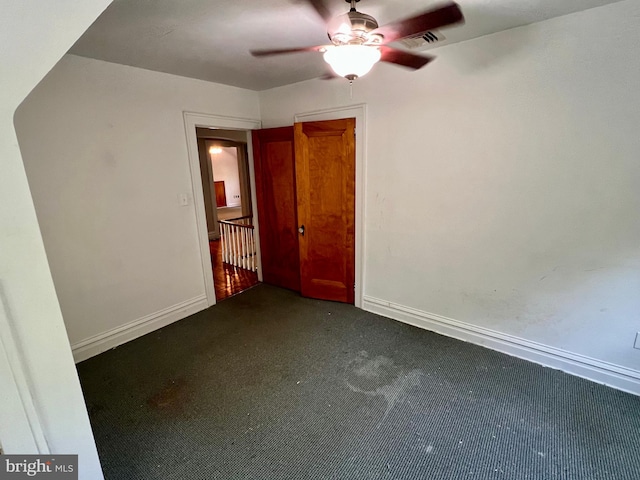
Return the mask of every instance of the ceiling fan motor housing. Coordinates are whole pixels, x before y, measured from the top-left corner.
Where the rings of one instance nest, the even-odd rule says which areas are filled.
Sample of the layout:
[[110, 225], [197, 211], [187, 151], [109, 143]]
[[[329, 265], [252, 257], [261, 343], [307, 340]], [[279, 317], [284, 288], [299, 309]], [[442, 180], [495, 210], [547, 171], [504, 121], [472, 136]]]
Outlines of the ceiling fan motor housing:
[[374, 34], [370, 35], [370, 32], [378, 28], [378, 24], [375, 18], [367, 14], [353, 10], [337, 17], [330, 23], [329, 27], [328, 36], [334, 45], [359, 44], [378, 44], [382, 43], [382, 35]]

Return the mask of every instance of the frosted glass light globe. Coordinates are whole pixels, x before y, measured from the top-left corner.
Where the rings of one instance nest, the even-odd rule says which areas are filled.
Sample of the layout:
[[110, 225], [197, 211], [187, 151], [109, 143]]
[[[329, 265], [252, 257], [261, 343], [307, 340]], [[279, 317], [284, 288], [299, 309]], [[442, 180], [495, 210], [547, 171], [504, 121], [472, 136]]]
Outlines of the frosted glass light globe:
[[380, 60], [381, 56], [381, 52], [377, 47], [361, 45], [342, 45], [338, 46], [329, 46], [324, 54], [324, 59], [331, 67], [337, 75], [347, 78], [351, 80], [364, 75], [370, 71], [374, 64]]

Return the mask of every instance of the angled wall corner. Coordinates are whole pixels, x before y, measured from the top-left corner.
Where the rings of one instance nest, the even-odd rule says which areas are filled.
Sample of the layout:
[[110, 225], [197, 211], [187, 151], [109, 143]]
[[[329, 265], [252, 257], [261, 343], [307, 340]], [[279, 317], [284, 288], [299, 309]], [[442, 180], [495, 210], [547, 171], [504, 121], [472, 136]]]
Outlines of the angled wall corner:
[[[18, 383], [26, 382], [33, 402], [33, 412], [27, 421], [39, 423], [44, 439], [39, 446], [36, 438], [33, 449], [24, 450], [29, 440], [17, 438], [17, 432], [32, 429], [14, 428], [13, 422], [20, 422], [20, 416], [11, 417], [11, 422], [0, 425], [0, 436], [5, 453], [78, 453], [82, 478], [102, 479], [101, 468], [49, 269], [13, 124], [14, 111], [24, 98], [108, 4], [110, 0], [89, 0], [81, 4], [72, 0], [62, 0], [50, 3], [29, 0], [22, 2], [3, 2], [3, 19], [0, 41], [6, 47], [0, 50], [0, 75], [3, 87], [0, 91], [0, 157], [3, 165], [0, 177], [0, 250], [0, 272], [6, 321], [12, 336], [3, 336], [3, 342], [11, 341], [11, 349], [19, 355], [20, 369], [13, 369], [13, 376], [25, 371]], [[10, 383], [5, 370], [0, 379], [3, 387]]]

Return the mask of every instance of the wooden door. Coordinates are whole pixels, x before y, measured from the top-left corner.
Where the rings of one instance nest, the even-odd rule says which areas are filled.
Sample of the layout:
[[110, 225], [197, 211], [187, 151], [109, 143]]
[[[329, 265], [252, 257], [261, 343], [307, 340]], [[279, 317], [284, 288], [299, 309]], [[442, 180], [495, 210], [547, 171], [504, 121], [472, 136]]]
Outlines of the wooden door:
[[296, 186], [298, 224], [302, 230], [298, 236], [299, 243], [301, 294], [309, 297], [350, 303], [354, 303], [355, 252], [355, 119], [346, 119], [316, 122], [296, 123], [294, 127]]
[[293, 126], [253, 131], [253, 143], [258, 216], [260, 224], [260, 242], [262, 255], [262, 272], [264, 282], [300, 292], [300, 272], [298, 243], [295, 180]]
[[215, 198], [217, 207], [223, 207], [227, 205], [226, 196], [225, 181], [214, 181]]

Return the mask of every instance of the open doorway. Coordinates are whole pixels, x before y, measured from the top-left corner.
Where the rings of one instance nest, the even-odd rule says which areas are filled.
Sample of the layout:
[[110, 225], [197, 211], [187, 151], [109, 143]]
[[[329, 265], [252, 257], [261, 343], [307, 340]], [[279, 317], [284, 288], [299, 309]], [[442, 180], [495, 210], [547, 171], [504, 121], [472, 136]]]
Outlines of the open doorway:
[[257, 265], [257, 244], [254, 232], [253, 211], [252, 207], [246, 131], [230, 130], [196, 127], [196, 133], [209, 246], [216, 300], [220, 301], [239, 293], [258, 284]]
[[251, 215], [250, 199], [241, 188], [241, 184], [246, 184], [247, 175], [243, 159], [246, 144], [215, 140], [206, 140], [205, 144], [212, 169], [216, 209], [218, 220], [228, 220]]
[[[246, 132], [261, 129], [260, 121], [185, 112], [184, 116], [193, 185], [194, 203], [203, 264], [203, 271], [208, 304], [215, 305], [215, 298], [209, 251], [209, 243], [203, 197], [200, 182], [201, 170], [198, 158], [198, 144], [196, 136], [196, 127], [207, 127], [211, 129], [228, 129], [241, 130], [247, 137], [249, 161], [251, 199], [254, 206], [264, 204], [264, 198], [259, 203], [256, 188], [256, 175], [254, 158], [255, 150], [254, 138]], [[354, 291], [353, 299], [349, 299], [349, 303], [353, 302], [359, 308], [363, 308], [363, 262], [364, 254], [363, 229], [365, 184], [364, 165], [366, 105], [354, 105], [352, 106], [298, 114], [294, 115], [294, 121], [298, 123], [355, 118], [355, 241], [354, 278], [352, 287]], [[268, 235], [273, 226], [269, 219], [254, 211], [255, 237], [257, 245], [258, 280], [263, 281], [265, 265], [262, 258], [260, 237], [264, 234]], [[296, 228], [296, 234], [300, 232], [300, 228]], [[268, 251], [265, 256], [270, 257]], [[266, 229], [261, 228], [266, 225]]]

